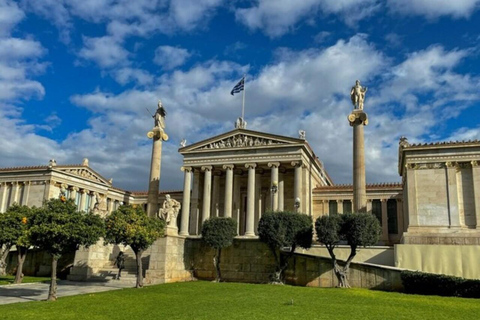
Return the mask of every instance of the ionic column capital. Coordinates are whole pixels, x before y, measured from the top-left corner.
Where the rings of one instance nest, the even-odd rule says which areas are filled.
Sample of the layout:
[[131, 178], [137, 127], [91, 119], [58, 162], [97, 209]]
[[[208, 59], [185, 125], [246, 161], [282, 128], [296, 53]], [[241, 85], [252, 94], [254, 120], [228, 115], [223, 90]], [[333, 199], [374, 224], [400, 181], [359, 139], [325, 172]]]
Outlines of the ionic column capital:
[[301, 167], [302, 165], [302, 161], [300, 160], [296, 161], [292, 161], [291, 164], [293, 167]]
[[382, 202], [386, 202], [388, 200], [384, 198], [383, 198], [379, 200]]
[[472, 168], [473, 167], [480, 167], [480, 160], [475, 160], [471, 161]]
[[212, 171], [213, 167], [211, 166], [202, 166], [201, 169], [203, 171]]
[[79, 188], [74, 186], [73, 185], [70, 189], [71, 191], [75, 191], [78, 192], [79, 190]]
[[449, 168], [455, 168], [457, 166], [457, 162], [451, 161], [447, 161], [445, 164], [446, 167]]
[[280, 162], [269, 162], [268, 165], [268, 167], [273, 168], [279, 168], [280, 166]]
[[257, 165], [256, 163], [246, 163], [245, 166], [245, 168], [250, 169], [254, 169], [258, 166]]
[[232, 164], [225, 164], [224, 166], [223, 164], [223, 169], [226, 170], [232, 170], [236, 167]]
[[181, 169], [181, 171], [188, 173], [189, 173], [193, 171], [193, 168], [190, 166], [182, 166]]

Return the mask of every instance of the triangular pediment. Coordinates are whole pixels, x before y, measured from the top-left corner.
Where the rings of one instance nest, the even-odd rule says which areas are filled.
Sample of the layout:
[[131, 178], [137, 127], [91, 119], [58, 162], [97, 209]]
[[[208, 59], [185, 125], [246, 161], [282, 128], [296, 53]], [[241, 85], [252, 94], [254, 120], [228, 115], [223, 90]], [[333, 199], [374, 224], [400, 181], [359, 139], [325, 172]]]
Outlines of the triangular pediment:
[[305, 140], [282, 136], [265, 133], [243, 129], [235, 129], [235, 130], [198, 142], [190, 146], [184, 147], [179, 150], [181, 153], [193, 151], [203, 151], [222, 150], [248, 148], [258, 148], [276, 146], [289, 145], [296, 144], [294, 145], [303, 144]]
[[64, 167], [59, 166], [54, 169], [64, 173], [69, 174], [85, 179], [93, 181], [99, 183], [109, 185], [111, 185], [111, 183], [99, 174], [90, 168], [86, 166]]

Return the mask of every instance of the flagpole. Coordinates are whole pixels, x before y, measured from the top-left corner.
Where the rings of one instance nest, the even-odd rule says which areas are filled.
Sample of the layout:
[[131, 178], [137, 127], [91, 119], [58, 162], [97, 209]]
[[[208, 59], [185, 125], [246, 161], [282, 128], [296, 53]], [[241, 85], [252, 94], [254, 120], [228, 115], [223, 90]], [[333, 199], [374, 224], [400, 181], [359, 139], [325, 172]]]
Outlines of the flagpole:
[[246, 74], [244, 74], [244, 83], [243, 94], [242, 109], [242, 120], [246, 120], [244, 119], [244, 115], [245, 99], [245, 92], [246, 86], [245, 84]]

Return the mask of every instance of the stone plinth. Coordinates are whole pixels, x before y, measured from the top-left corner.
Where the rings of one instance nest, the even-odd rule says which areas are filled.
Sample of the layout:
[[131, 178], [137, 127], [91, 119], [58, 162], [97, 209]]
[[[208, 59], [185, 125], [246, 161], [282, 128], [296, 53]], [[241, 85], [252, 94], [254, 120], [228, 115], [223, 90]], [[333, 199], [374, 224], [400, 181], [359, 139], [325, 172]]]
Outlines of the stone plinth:
[[364, 126], [368, 124], [368, 115], [362, 110], [355, 109], [348, 117], [349, 122], [353, 129], [353, 212], [366, 212], [366, 206], [367, 202], [366, 191], [365, 163], [364, 148]]
[[149, 266], [145, 276], [145, 284], [158, 284], [176, 282], [192, 281], [195, 280], [190, 270], [191, 266], [187, 265], [189, 260], [187, 258], [185, 254], [185, 238], [180, 236], [168, 235], [166, 237], [158, 239], [150, 248], [151, 252], [150, 257]]

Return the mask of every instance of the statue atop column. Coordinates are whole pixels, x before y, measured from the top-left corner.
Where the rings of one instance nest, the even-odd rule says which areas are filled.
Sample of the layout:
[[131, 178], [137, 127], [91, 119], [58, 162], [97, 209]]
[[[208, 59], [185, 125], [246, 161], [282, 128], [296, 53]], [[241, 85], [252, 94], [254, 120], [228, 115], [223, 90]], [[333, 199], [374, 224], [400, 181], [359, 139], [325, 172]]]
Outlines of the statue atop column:
[[158, 216], [163, 219], [165, 220], [169, 227], [173, 227], [176, 228], [176, 221], [181, 205], [179, 202], [174, 199], [173, 200], [169, 194], [167, 194], [165, 200], [164, 200], [162, 208], [159, 209], [159, 213]]
[[356, 80], [355, 86], [352, 87], [350, 94], [352, 103], [355, 109], [363, 110], [364, 105], [365, 95], [368, 89], [367, 87], [362, 87], [359, 80]]
[[148, 132], [147, 136], [151, 139], [155, 137], [164, 141], [168, 141], [168, 136], [165, 132], [165, 123], [166, 111], [160, 99], [158, 102], [157, 109], [155, 113], [152, 117], [154, 118], [154, 127], [152, 131]]

